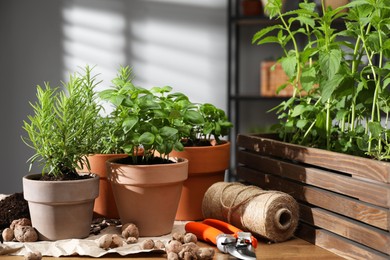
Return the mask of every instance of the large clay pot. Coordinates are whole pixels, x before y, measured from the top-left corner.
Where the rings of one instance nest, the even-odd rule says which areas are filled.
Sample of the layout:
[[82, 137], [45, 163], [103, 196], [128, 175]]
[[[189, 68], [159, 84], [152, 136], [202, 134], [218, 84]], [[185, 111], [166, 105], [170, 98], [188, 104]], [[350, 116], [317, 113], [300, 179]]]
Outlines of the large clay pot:
[[172, 230], [184, 180], [188, 178], [188, 160], [179, 158], [175, 163], [167, 164], [141, 165], [134, 165], [117, 163], [118, 159], [114, 159], [107, 161], [107, 169], [108, 179], [111, 183], [121, 222], [124, 223], [134, 223], [138, 228], [141, 236], [160, 236], [170, 233]]
[[187, 158], [189, 161], [188, 178], [184, 183], [180, 201], [176, 216], [176, 220], [199, 220], [203, 219], [202, 208], [202, 203], [204, 195], [210, 186], [217, 182], [224, 181], [225, 174], [225, 170], [229, 168], [230, 158], [230, 142], [224, 142], [223, 144], [211, 146], [189, 147], [185, 147], [184, 151], [180, 152], [174, 151], [169, 155], [174, 157]]
[[31, 174], [23, 177], [23, 187], [24, 197], [28, 203], [32, 223], [33, 227], [37, 230], [40, 240], [56, 240], [76, 238], [84, 238], [88, 236], [90, 232], [90, 226], [92, 221], [94, 201], [99, 193], [99, 178], [96, 174], [93, 178], [79, 180], [63, 181], [39, 181], [41, 174]]
[[127, 154], [96, 154], [94, 155], [88, 156], [89, 164], [90, 162], [91, 172], [97, 174], [100, 178], [100, 184], [99, 195], [95, 201], [94, 208], [94, 213], [95, 217], [101, 217], [117, 219], [119, 218], [119, 215], [115, 201], [111, 186], [107, 179], [107, 174], [106, 161], [110, 159], [118, 158], [122, 158], [127, 156]]

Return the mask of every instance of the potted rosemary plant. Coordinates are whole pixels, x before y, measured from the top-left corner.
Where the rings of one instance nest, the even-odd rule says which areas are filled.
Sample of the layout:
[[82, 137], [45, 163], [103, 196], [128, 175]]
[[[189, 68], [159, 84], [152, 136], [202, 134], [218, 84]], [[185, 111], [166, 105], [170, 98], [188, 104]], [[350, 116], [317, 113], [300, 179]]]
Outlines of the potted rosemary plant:
[[[389, 90], [390, 76], [390, 42], [388, 25], [390, 21], [389, 0], [357, 0], [335, 9], [326, 8], [322, 0], [322, 14], [315, 12], [315, 4], [307, 1], [302, 2], [299, 9], [285, 13], [281, 12], [281, 0], [270, 0], [266, 8], [271, 18], [276, 18], [278, 22], [257, 32], [253, 38], [253, 43], [258, 44], [276, 43], [282, 47], [284, 55], [279, 60], [294, 87], [293, 97], [283, 101], [274, 110], [281, 122], [276, 127], [277, 137], [239, 135], [237, 144], [241, 148], [238, 153], [238, 175], [243, 179], [270, 189], [278, 189], [292, 194], [301, 204], [301, 220], [305, 230], [299, 235], [307, 239], [307, 229], [315, 230], [319, 227], [323, 230], [331, 231], [333, 235], [327, 237], [327, 242], [315, 241], [322, 246], [350, 258], [361, 259], [374, 258], [387, 259], [390, 254], [388, 247], [390, 239], [388, 221], [390, 178], [390, 142], [388, 129], [390, 106], [390, 94]], [[377, 207], [384, 207], [386, 212], [381, 218]], [[321, 214], [315, 209], [322, 208]], [[301, 91], [305, 91], [307, 95], [301, 95]], [[301, 47], [302, 38], [306, 39]], [[384, 235], [377, 239], [373, 237]]]
[[100, 136], [100, 129], [94, 124], [99, 114], [100, 106], [96, 104], [94, 89], [98, 83], [95, 76], [91, 75], [91, 68], [86, 66], [83, 73], [76, 73], [70, 76], [69, 82], [63, 83], [63, 89], [51, 87], [49, 83], [45, 83], [45, 87], [37, 86], [37, 102], [31, 105], [35, 114], [29, 116], [23, 127], [28, 135], [21, 138], [28, 146], [35, 150], [35, 154], [29, 159], [31, 164], [38, 163], [42, 168], [42, 174], [33, 174], [23, 177], [23, 185], [24, 197], [28, 202], [33, 226], [38, 230], [40, 240], [55, 240], [73, 238], [82, 238], [88, 236], [92, 219], [94, 200], [98, 195], [99, 189], [99, 179], [96, 175], [87, 173], [79, 174], [77, 170], [85, 166], [89, 167], [87, 156]]
[[110, 116], [120, 128], [112, 135], [126, 141], [122, 148], [129, 157], [107, 161], [108, 179], [111, 183], [120, 218], [123, 223], [131, 222], [137, 224], [141, 236], [158, 236], [172, 232], [173, 225], [184, 180], [188, 177], [188, 160], [183, 158], [173, 158], [168, 156], [173, 149], [182, 150], [183, 146], [180, 140], [181, 132], [189, 128], [177, 119], [183, 113], [178, 109], [189, 100], [181, 93], [167, 94], [171, 91], [171, 87], [156, 87], [150, 90], [133, 85], [131, 81], [131, 70], [127, 67], [121, 67], [117, 77], [113, 80], [114, 87], [101, 92], [100, 97], [112, 104], [113, 110]]

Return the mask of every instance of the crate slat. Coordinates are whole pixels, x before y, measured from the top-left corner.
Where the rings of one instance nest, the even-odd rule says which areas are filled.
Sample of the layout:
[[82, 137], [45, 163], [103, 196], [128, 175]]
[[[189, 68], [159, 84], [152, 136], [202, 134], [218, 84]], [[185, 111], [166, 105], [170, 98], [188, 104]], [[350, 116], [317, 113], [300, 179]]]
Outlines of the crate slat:
[[305, 223], [300, 223], [299, 227], [295, 235], [300, 238], [318, 246], [336, 254], [343, 257], [347, 259], [356, 260], [365, 260], [369, 259], [382, 260], [388, 260], [389, 256], [385, 254], [381, 253], [370, 248], [339, 236], [328, 231], [320, 228], [316, 228], [312, 226]]
[[390, 183], [390, 163], [383, 162], [339, 153], [338, 152], [336, 157], [334, 152], [313, 148], [309, 148], [302, 146], [291, 144], [287, 144], [283, 142], [271, 139], [265, 138], [259, 135], [245, 135], [239, 134], [237, 138], [237, 145], [242, 148], [244, 148], [259, 154], [263, 154], [300, 162], [350, 174], [354, 176], [365, 178], [385, 183]]
[[317, 168], [307, 165], [287, 162], [249, 152], [244, 150], [245, 151], [238, 151], [237, 155], [238, 161], [246, 166], [260, 171], [285, 177], [297, 181], [349, 196], [378, 206], [390, 208], [390, 186], [382, 183], [376, 183], [368, 182], [363, 179], [352, 178], [348, 176]]
[[291, 195], [297, 200], [303, 201], [331, 211], [360, 221], [367, 224], [389, 231], [390, 229], [390, 213], [388, 209], [369, 204], [344, 196], [308, 185], [298, 183], [279, 177], [257, 171], [246, 167], [240, 166], [237, 170], [238, 177], [242, 180], [268, 190], [278, 190]]
[[374, 249], [386, 254], [390, 254], [390, 233], [372, 227], [330, 212], [326, 210], [301, 204], [300, 207], [300, 219], [305, 222], [312, 225], [326, 230]]

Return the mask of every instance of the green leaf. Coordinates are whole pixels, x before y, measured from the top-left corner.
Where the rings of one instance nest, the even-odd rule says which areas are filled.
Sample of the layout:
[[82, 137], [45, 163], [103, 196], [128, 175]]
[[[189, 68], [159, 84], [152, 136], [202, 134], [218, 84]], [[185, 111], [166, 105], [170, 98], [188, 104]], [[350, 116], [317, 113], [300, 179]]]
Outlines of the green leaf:
[[313, 2], [305, 3], [307, 2], [302, 2], [298, 4], [300, 5], [299, 6], [300, 8], [310, 12], [314, 12], [315, 10], [316, 4]]
[[296, 124], [297, 127], [301, 129], [303, 129], [306, 125], [308, 121], [305, 119], [299, 119]]
[[341, 62], [342, 56], [342, 54], [340, 50], [336, 49], [332, 49], [332, 50], [321, 55], [320, 54], [319, 61], [321, 70], [323, 74], [327, 75], [327, 79], [332, 79], [336, 74], [339, 70]]
[[191, 123], [189, 124], [197, 125], [202, 124], [204, 123], [204, 119], [202, 115], [202, 114], [197, 111], [193, 110], [187, 110], [184, 115], [184, 117], [185, 121]]
[[382, 89], [386, 89], [387, 87], [390, 83], [390, 78], [388, 78], [383, 81]]
[[281, 64], [283, 69], [286, 73], [289, 76], [287, 77], [293, 78], [296, 72], [297, 62], [297, 61], [294, 55], [290, 55], [286, 57], [281, 59]]
[[376, 53], [380, 52], [381, 50], [381, 44], [378, 33], [374, 32], [369, 34], [366, 40], [367, 45], [370, 49]]
[[303, 90], [305, 90], [307, 92], [309, 92], [317, 82], [316, 71], [314, 67], [305, 67], [304, 69], [303, 67], [302, 74], [300, 80]]
[[155, 140], [155, 135], [153, 135], [153, 134], [149, 132], [146, 132], [144, 133], [140, 136], [138, 142], [139, 140], [139, 143], [145, 146], [148, 146], [153, 145], [153, 144]]
[[324, 82], [322, 82], [320, 83], [320, 87], [322, 96], [322, 101], [323, 103], [327, 101], [332, 95], [335, 90], [340, 84], [344, 78], [344, 76], [338, 74], [332, 77], [332, 79]]
[[126, 133], [132, 130], [134, 126], [138, 123], [139, 118], [136, 116], [128, 116], [128, 117], [124, 119], [122, 126], [124, 129], [125, 133]]
[[164, 138], [169, 138], [177, 134], [178, 132], [178, 130], [174, 128], [167, 126], [162, 127], [159, 131], [159, 134]]
[[307, 25], [311, 27], [314, 27], [315, 25], [315, 21], [310, 17], [308, 17], [300, 16], [296, 18], [297, 20], [301, 22], [301, 26], [303, 25]]
[[291, 116], [294, 117], [298, 116], [302, 114], [306, 111], [306, 106], [300, 104], [300, 105], [295, 106], [293, 109]]
[[321, 132], [326, 132], [326, 114], [325, 112], [322, 112], [318, 113], [316, 117], [316, 121], [315, 125], [317, 129]]
[[175, 142], [174, 146], [174, 150], [179, 151], [183, 151], [184, 149], [184, 148], [183, 144], [179, 141]]
[[375, 138], [379, 138], [381, 134], [384, 129], [381, 125], [380, 122], [369, 122], [368, 125], [369, 130], [373, 137]]
[[265, 12], [268, 13], [268, 14], [271, 18], [277, 16], [280, 12], [281, 14], [282, 8], [282, 0], [268, 0], [268, 1], [265, 7], [264, 8]]
[[275, 36], [269, 36], [265, 37], [257, 41], [257, 45], [260, 45], [268, 43], [278, 43], [280, 42], [280, 38]]
[[261, 40], [264, 36], [271, 32], [275, 30], [283, 29], [283, 26], [278, 24], [272, 26], [266, 27], [255, 33], [255, 34], [252, 39], [252, 44], [254, 44]]

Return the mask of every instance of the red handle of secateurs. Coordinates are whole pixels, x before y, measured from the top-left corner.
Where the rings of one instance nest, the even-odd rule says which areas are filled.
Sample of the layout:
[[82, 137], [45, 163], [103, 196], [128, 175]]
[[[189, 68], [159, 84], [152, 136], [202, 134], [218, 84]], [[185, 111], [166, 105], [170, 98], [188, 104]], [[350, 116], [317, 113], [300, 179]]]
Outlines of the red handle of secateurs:
[[197, 238], [204, 241], [214, 243], [212, 244], [217, 245], [216, 239], [218, 235], [223, 234], [221, 231], [213, 227], [200, 222], [190, 222], [185, 225], [185, 229], [187, 233], [188, 232], [195, 234]]
[[242, 230], [226, 222], [216, 219], [206, 219], [201, 222], [207, 225], [211, 226], [221, 231], [225, 234], [235, 234], [238, 232], [242, 232]]
[[[201, 222], [190, 222], [185, 225], [186, 232], [190, 232], [196, 235], [200, 239], [207, 242], [210, 242], [216, 245], [216, 237], [221, 234], [229, 234], [233, 235], [237, 237], [237, 233], [242, 231], [242, 230], [230, 224], [220, 220], [214, 219], [206, 219]], [[251, 236], [252, 244], [256, 249], [257, 246], [257, 239]]]

